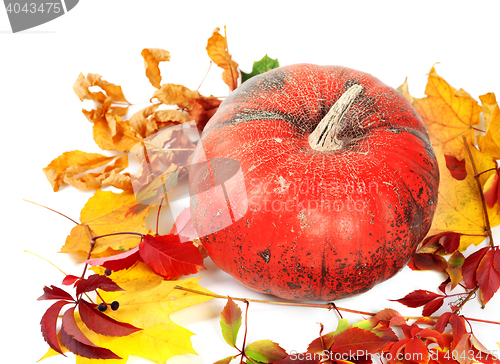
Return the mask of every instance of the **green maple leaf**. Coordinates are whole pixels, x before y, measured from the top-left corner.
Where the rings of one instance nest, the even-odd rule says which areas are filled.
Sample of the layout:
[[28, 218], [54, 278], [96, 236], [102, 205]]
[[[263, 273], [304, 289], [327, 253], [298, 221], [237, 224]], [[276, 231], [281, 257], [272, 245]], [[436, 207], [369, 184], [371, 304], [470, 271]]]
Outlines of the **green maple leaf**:
[[278, 59], [274, 59], [270, 58], [266, 54], [262, 59], [253, 63], [252, 73], [246, 73], [240, 70], [242, 78], [242, 83], [254, 76], [264, 73], [275, 68], [279, 67], [279, 64]]

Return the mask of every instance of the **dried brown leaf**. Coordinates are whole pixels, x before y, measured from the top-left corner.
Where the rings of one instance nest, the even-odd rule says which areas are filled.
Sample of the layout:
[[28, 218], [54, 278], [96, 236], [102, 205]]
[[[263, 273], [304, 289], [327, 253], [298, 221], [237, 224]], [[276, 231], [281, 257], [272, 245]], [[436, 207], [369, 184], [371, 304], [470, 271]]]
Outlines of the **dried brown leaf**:
[[237, 88], [239, 75], [238, 68], [238, 64], [232, 60], [232, 58], [228, 50], [227, 39], [219, 33], [220, 28], [217, 27], [213, 32], [212, 36], [208, 40], [206, 49], [209, 56], [215, 64], [224, 69], [223, 76], [223, 80], [229, 87], [231, 91]]
[[159, 62], [166, 61], [170, 61], [171, 57], [169, 52], [165, 50], [157, 48], [146, 48], [142, 50], [141, 55], [143, 55], [146, 74], [151, 84], [156, 88], [160, 88], [161, 78], [159, 67]]

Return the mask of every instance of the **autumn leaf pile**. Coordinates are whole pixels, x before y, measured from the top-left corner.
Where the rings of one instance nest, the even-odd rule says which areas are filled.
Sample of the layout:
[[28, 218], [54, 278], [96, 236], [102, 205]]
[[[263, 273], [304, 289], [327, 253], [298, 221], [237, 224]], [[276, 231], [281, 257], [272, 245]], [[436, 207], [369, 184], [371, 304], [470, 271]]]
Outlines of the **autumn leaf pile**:
[[[193, 121], [200, 132], [222, 102], [219, 98], [203, 95], [182, 85], [163, 83], [158, 63], [170, 61], [169, 51], [156, 48], [142, 49], [146, 75], [154, 89], [150, 97], [150, 104], [128, 117], [131, 105], [121, 87], [105, 80], [98, 74], [79, 75], [74, 85], [74, 91], [81, 101], [92, 100], [95, 106], [91, 111], [81, 110], [92, 126], [93, 139], [102, 150], [112, 152], [112, 156], [75, 150], [63, 153], [42, 169], [55, 192], [67, 184], [81, 190], [96, 190], [81, 211], [80, 220], [70, 232], [61, 250], [85, 264], [81, 275], [66, 275], [61, 283], [65, 289], [50, 284], [38, 300], [55, 300], [41, 319], [42, 334], [50, 349], [44, 357], [73, 352], [78, 363], [91, 363], [111, 359], [113, 363], [125, 363], [130, 355], [140, 356], [162, 364], [176, 354], [194, 353], [190, 339], [192, 333], [172, 322], [169, 315], [184, 308], [215, 298], [228, 297], [214, 294], [198, 285], [198, 278], [183, 278], [204, 269], [203, 260], [206, 255], [196, 238], [187, 209], [180, 214], [169, 234], [161, 235], [146, 229], [144, 219], [152, 212], [151, 205], [167, 205], [166, 193], [187, 175], [182, 162], [196, 145], [172, 127]], [[496, 162], [500, 157], [500, 110], [494, 94], [481, 95], [479, 103], [464, 90], [455, 90], [432, 67], [423, 99], [411, 97], [406, 82], [398, 88], [412, 104], [425, 122], [438, 159], [441, 178], [436, 212], [430, 232], [408, 265], [414, 270], [435, 270], [442, 274], [443, 280], [436, 285], [436, 292], [417, 290], [396, 301], [407, 307], [422, 307], [422, 318], [411, 319], [390, 308], [377, 313], [357, 312], [370, 318], [352, 324], [341, 317], [341, 312], [350, 310], [327, 303], [323, 307], [337, 310], [340, 317], [336, 331], [324, 334], [322, 325], [317, 339], [312, 337], [306, 353], [288, 352], [267, 338], [246, 345], [247, 322], [245, 314], [243, 347], [237, 347], [236, 340], [242, 324], [242, 311], [230, 297], [221, 314], [221, 336], [235, 351], [234, 355], [216, 362], [222, 364], [235, 360], [248, 363], [342, 363], [368, 364], [380, 360], [391, 363], [438, 364], [500, 363], [478, 340], [472, 331], [471, 322], [480, 320], [462, 315], [463, 307], [478, 295], [484, 308], [500, 288], [500, 252], [492, 237], [491, 228], [500, 224], [500, 172]], [[223, 69], [222, 79], [232, 91], [249, 78], [279, 66], [278, 61], [266, 56], [254, 65], [251, 73], [242, 72], [230, 54], [226, 38], [217, 27], [207, 42], [207, 52], [211, 61]], [[131, 156], [142, 154], [137, 174], [125, 172]], [[439, 316], [431, 316], [445, 304], [450, 308]], [[108, 185], [123, 191], [119, 193], [100, 190]], [[471, 245], [479, 246], [472, 254], [466, 252]], [[248, 312], [250, 300], [241, 299]], [[165, 129], [168, 137], [157, 137]], [[162, 153], [145, 153], [152, 148]]]

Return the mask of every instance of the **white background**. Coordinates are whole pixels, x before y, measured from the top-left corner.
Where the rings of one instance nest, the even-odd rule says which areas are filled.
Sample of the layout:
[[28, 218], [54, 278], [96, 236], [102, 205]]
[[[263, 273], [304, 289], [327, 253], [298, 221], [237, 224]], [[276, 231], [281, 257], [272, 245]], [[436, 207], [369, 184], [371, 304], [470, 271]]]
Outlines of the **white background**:
[[[147, 102], [154, 91], [145, 75], [141, 53], [142, 48], [157, 47], [171, 51], [172, 61], [160, 64], [164, 82], [179, 83], [196, 90], [205, 74], [210, 62], [204, 47], [214, 28], [226, 25], [230, 52], [243, 71], [251, 72], [252, 62], [267, 54], [284, 65], [302, 62], [342, 65], [371, 73], [390, 86], [397, 87], [408, 77], [411, 95], [422, 98], [429, 69], [438, 61], [437, 72], [458, 89], [463, 88], [474, 97], [490, 92], [500, 95], [500, 73], [498, 67], [499, 19], [500, 7], [496, 1], [455, 2], [449, 1], [296, 1], [164, 1], [84, 0], [66, 15], [44, 25], [16, 34], [11, 33], [6, 12], [0, 10], [0, 114], [3, 166], [0, 181], [3, 193], [1, 227], [1, 344], [3, 357], [10, 357], [18, 363], [35, 363], [48, 349], [40, 333], [39, 321], [50, 302], [36, 302], [44, 285], [60, 285], [62, 274], [45, 262], [22, 251], [26, 249], [46, 257], [69, 273], [80, 274], [82, 267], [75, 267], [66, 255], [57, 253], [74, 223], [46, 210], [21, 200], [28, 199], [53, 208], [75, 219], [91, 194], [65, 188], [54, 194], [41, 169], [63, 152], [76, 149], [88, 152], [101, 152], [92, 139], [91, 125], [81, 112], [82, 104], [71, 90], [79, 73], [100, 73], [105, 80], [121, 85], [128, 100], [134, 103]], [[272, 339], [289, 351], [303, 351], [318, 334], [320, 321], [328, 332], [336, 327], [337, 314], [325, 310], [288, 308], [250, 304], [249, 340]], [[225, 301], [213, 300], [173, 316], [175, 321], [197, 334], [191, 338], [195, 349], [201, 355], [172, 359], [169, 363], [210, 363], [236, 352], [223, 342], [219, 327], [219, 315]], [[362, 296], [337, 302], [338, 306], [375, 312], [386, 307], [395, 308], [405, 315], [419, 315], [420, 309], [410, 309], [386, 299], [397, 299], [417, 288], [435, 291], [441, 280], [436, 274], [405, 270], [401, 274]], [[199, 283], [215, 292], [236, 297], [270, 298], [247, 290], [207, 261], [208, 270]], [[477, 301], [467, 304], [463, 312], [467, 316], [499, 321], [500, 293], [482, 311]], [[222, 70], [214, 65], [199, 91], [205, 95], [227, 95], [228, 89], [221, 79]], [[474, 323], [474, 334], [490, 349], [499, 351], [496, 342], [500, 340], [500, 326]], [[72, 363], [74, 358], [49, 358], [46, 363]], [[352, 324], [362, 318], [358, 315], [346, 315]], [[146, 363], [141, 359], [129, 359], [135, 363]], [[498, 245], [500, 235], [495, 229]]]

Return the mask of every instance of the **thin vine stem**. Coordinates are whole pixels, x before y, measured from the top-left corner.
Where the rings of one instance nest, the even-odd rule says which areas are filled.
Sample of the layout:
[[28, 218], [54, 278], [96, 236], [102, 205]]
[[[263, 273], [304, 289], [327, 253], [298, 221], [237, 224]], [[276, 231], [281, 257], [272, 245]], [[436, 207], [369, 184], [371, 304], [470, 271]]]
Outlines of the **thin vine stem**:
[[68, 219], [73, 222], [77, 225], [81, 225], [79, 223], [67, 216], [57, 211], [43, 205], [36, 203], [35, 202], [24, 199], [22, 200], [39, 206], [43, 207], [60, 215]]
[[[287, 301], [283, 302], [277, 301], [260, 300], [256, 299], [238, 298], [232, 297], [230, 298], [234, 301], [250, 302], [270, 304], [288, 306], [309, 307], [314, 308], [324, 308], [330, 310], [334, 309], [333, 301], [325, 304], [320, 304], [304, 303]], [[184, 291], [216, 298], [227, 299], [228, 296], [219, 295], [214, 293], [201, 291], [180, 286], [176, 285], [174, 289], [182, 290]], [[358, 314], [368, 316], [375, 316], [376, 313], [354, 310], [335, 306], [336, 309], [340, 311]], [[478, 319], [470, 318], [464, 316], [465, 319], [472, 321], [493, 324], [500, 325], [500, 322]], [[420, 319], [424, 316], [402, 316], [406, 320]], [[430, 316], [427, 318], [434, 319], [438, 319], [440, 316]]]
[[472, 154], [469, 146], [466, 139], [465, 135], [462, 134], [462, 138], [474, 172], [474, 177], [476, 181], [481, 199], [483, 209], [486, 228], [487, 233], [489, 238], [489, 243], [492, 248], [496, 245], [494, 245], [492, 233], [489, 219], [487, 207], [484, 196], [479, 176]]

